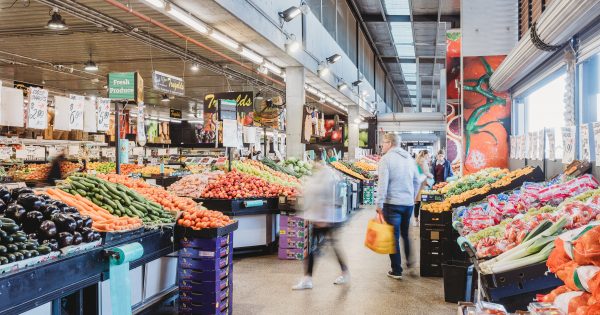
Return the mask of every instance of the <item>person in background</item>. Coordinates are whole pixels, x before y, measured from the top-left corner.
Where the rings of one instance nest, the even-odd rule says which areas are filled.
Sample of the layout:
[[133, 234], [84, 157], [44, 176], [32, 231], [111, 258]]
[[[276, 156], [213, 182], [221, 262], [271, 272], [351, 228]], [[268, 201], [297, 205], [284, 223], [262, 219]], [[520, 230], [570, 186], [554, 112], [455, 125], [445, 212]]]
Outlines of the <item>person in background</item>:
[[327, 152], [327, 162], [329, 163], [337, 161], [337, 158], [335, 154], [334, 153], [333, 149], [328, 149]]
[[[335, 279], [334, 284], [341, 285], [350, 281], [350, 276], [344, 255], [338, 246], [336, 238], [336, 230], [344, 220], [343, 209], [335, 202], [334, 197], [336, 190], [336, 185], [340, 179], [334, 170], [327, 166], [322, 159], [322, 151], [316, 155], [313, 175], [303, 184], [303, 194], [311, 197], [303, 199], [302, 212], [300, 216], [313, 224], [313, 229], [312, 238], [310, 244], [319, 245], [317, 240], [324, 237], [328, 237], [336, 256], [341, 269], [341, 275]], [[299, 290], [312, 289], [313, 285], [312, 280], [312, 276], [317, 246], [309, 249], [308, 258], [304, 260], [304, 276], [297, 284], [292, 287], [293, 290]]]
[[450, 162], [446, 159], [445, 150], [439, 150], [435, 161], [432, 166], [431, 172], [434, 176], [434, 184], [440, 183], [446, 181], [448, 177], [452, 177], [453, 174]]
[[413, 263], [411, 255], [410, 242], [408, 233], [410, 221], [412, 215], [415, 199], [423, 181], [422, 176], [418, 173], [417, 165], [415, 161], [406, 150], [400, 148], [400, 138], [397, 134], [386, 133], [383, 138], [383, 156], [379, 162], [378, 169], [377, 207], [376, 211], [382, 214], [386, 222], [394, 227], [394, 233], [396, 241], [396, 254], [390, 254], [391, 268], [387, 275], [392, 278], [399, 280], [402, 279], [403, 270], [401, 264], [401, 257], [399, 243], [400, 236], [402, 237], [404, 250], [408, 269], [412, 268]]
[[415, 217], [414, 226], [419, 226], [419, 216], [420, 212], [421, 198], [422, 190], [426, 188], [428, 180], [433, 180], [433, 175], [430, 170], [430, 156], [428, 150], [423, 150], [419, 152], [416, 158], [417, 167], [420, 174], [425, 177], [425, 181], [421, 185], [419, 192], [415, 201], [414, 216]]
[[63, 176], [61, 166], [66, 160], [66, 155], [63, 151], [60, 155], [56, 156], [52, 162], [50, 169], [47, 176], [46, 181], [49, 185], [55, 185], [57, 180], [59, 180], [63, 179]]

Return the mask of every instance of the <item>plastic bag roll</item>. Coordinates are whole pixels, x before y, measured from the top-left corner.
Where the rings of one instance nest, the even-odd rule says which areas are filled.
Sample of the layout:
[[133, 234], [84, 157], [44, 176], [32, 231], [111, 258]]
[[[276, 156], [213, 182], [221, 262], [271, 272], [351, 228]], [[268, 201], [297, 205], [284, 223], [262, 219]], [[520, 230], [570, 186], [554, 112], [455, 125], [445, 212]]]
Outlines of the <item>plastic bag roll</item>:
[[112, 313], [114, 315], [125, 315], [132, 314], [131, 305], [131, 293], [129, 271], [129, 262], [133, 261], [142, 257], [144, 250], [143, 246], [139, 243], [136, 242], [116, 247], [110, 249], [118, 254], [118, 257], [111, 256], [109, 260], [110, 290]]

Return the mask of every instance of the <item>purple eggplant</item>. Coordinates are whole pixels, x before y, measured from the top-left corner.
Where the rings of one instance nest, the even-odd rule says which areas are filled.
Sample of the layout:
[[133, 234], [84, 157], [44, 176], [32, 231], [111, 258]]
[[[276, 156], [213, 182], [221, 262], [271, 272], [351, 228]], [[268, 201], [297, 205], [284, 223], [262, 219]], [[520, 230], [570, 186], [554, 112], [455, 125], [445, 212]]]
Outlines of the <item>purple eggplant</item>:
[[23, 229], [26, 233], [32, 233], [38, 230], [44, 218], [43, 214], [41, 212], [37, 211], [31, 211], [27, 213], [22, 221]]
[[83, 242], [92, 242], [93, 240], [94, 234], [93, 236], [94, 231], [91, 228], [87, 227], [83, 227], [80, 232], [83, 238]]
[[39, 232], [38, 232], [43, 239], [49, 239], [54, 238], [57, 234], [57, 230], [56, 226], [54, 222], [50, 220], [46, 220], [41, 223], [39, 227]]
[[63, 213], [72, 214], [79, 214], [79, 211], [74, 207], [67, 206], [62, 208]]
[[91, 228], [93, 223], [93, 220], [88, 216], [82, 216], [83, 223], [83, 227]]
[[77, 222], [69, 215], [67, 214], [60, 214], [60, 213], [53, 216], [51, 220], [55, 223], [58, 232], [66, 232], [73, 233], [76, 229]]
[[63, 248], [69, 246], [73, 244], [73, 236], [71, 233], [67, 232], [60, 232], [57, 237], [58, 244], [60, 248]]
[[78, 245], [82, 243], [83, 242], [83, 238], [81, 233], [77, 232], [74, 232], [73, 234], [73, 238], [72, 245]]
[[0, 214], [4, 214], [4, 213], [7, 208], [8, 207], [6, 203], [0, 199]]
[[0, 187], [0, 201], [1, 199], [4, 203], [9, 204], [12, 200], [10, 192], [6, 187]]
[[44, 205], [45, 205], [45, 201], [43, 198], [39, 197], [34, 194], [25, 193], [21, 193], [17, 199], [17, 203], [23, 206], [27, 211], [31, 211], [38, 210]]
[[26, 213], [26, 211], [21, 205], [15, 204], [10, 204], [5, 211], [5, 216], [19, 222], [23, 219]]
[[55, 239], [48, 239], [43, 241], [42, 245], [44, 245], [48, 246], [51, 250], [52, 251], [56, 251], [59, 249], [59, 245], [57, 240]]
[[53, 215], [60, 212], [60, 209], [56, 206], [52, 204], [47, 204], [43, 206], [40, 211], [43, 213], [45, 219], [47, 220], [51, 219], [52, 215]]
[[64, 203], [60, 201], [52, 199], [52, 200], [47, 201], [47, 204], [51, 204], [56, 206], [60, 209], [61, 209], [68, 206]]
[[26, 188], [17, 188], [13, 189], [11, 193], [11, 197], [13, 200], [17, 200], [20, 195], [23, 194], [32, 194], [34, 193], [32, 189], [30, 188]]

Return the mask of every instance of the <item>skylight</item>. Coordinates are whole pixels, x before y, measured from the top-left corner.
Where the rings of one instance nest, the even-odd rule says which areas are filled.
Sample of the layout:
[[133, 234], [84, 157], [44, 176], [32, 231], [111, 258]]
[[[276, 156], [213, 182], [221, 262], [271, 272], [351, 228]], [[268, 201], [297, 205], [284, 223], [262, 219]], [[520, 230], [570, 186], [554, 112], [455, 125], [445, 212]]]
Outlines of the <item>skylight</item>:
[[410, 15], [410, 11], [409, 0], [385, 0], [383, 1], [385, 10], [388, 15]]
[[396, 46], [397, 52], [399, 57], [408, 58], [415, 58], [415, 50], [413, 45], [405, 44], [397, 44]]
[[414, 42], [411, 22], [391, 22], [390, 24], [392, 36], [395, 44], [409, 44], [413, 46]]

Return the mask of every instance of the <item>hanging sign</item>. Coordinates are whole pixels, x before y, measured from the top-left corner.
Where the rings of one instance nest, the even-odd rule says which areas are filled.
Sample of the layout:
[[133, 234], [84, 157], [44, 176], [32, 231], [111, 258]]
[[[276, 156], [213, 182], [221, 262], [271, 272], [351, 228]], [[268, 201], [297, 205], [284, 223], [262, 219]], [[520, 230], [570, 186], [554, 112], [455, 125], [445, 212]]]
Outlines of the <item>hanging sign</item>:
[[153, 71], [152, 75], [153, 79], [153, 89], [164, 92], [170, 94], [180, 96], [185, 96], [185, 87], [184, 80], [181, 78], [157, 71]]
[[218, 108], [218, 101], [222, 99], [233, 100], [235, 101], [238, 107], [237, 111], [240, 112], [247, 113], [252, 112], [254, 108], [253, 105], [254, 94], [251, 90], [246, 92], [231, 92], [213, 93], [205, 95], [204, 102], [204, 113], [212, 113], [217, 112]]
[[96, 98], [97, 112], [97, 131], [108, 131], [110, 127], [110, 99], [106, 98]]
[[589, 136], [589, 129], [587, 124], [583, 124], [581, 125], [580, 126], [580, 139], [582, 154], [581, 159], [585, 161], [590, 161], [591, 159]]
[[553, 161], [556, 159], [555, 150], [556, 152], [555, 143], [555, 130], [552, 128], [546, 130], [546, 132], [548, 140], [548, 149], [549, 147], [548, 154], [548, 159]]
[[595, 146], [595, 156], [596, 166], [600, 166], [600, 122], [594, 122], [593, 125], [594, 140]]
[[84, 116], [83, 118], [84, 109], [85, 97], [83, 96], [71, 94], [69, 97], [71, 102], [69, 109], [69, 128], [72, 130], [83, 130], [84, 124]]
[[24, 127], [24, 101], [23, 92], [18, 89], [7, 87], [1, 87], [0, 98], [0, 125], [5, 126], [20, 127]]
[[24, 97], [28, 97], [29, 96], [30, 88], [34, 88], [43, 89], [43, 86], [29, 83], [18, 81], [14, 81], [13, 83], [13, 87], [17, 89], [22, 90]]
[[545, 157], [545, 151], [544, 153], [545, 145], [545, 136], [543, 128], [542, 130], [538, 131], [538, 139], [537, 137], [538, 145], [537, 151], [538, 153], [538, 159], [543, 161]]
[[113, 100], [122, 100], [138, 102], [143, 102], [143, 80], [140, 74], [136, 72], [122, 72], [118, 73], [109, 73], [107, 81], [108, 83], [108, 97]]
[[55, 112], [54, 119], [54, 130], [70, 131], [69, 117], [71, 102], [72, 99], [60, 96], [55, 96], [54, 99]]
[[570, 127], [563, 127], [562, 129], [563, 145], [564, 149], [563, 158], [563, 164], [570, 164], [575, 158], [575, 135], [576, 129], [574, 125]]
[[101, 153], [102, 157], [109, 158], [115, 158], [115, 149], [113, 148], [101, 148]]
[[520, 138], [519, 149], [520, 155], [520, 159], [524, 159], [526, 158], [527, 150], [526, 151], [527, 136], [525, 135], [521, 135]]
[[170, 109], [170, 118], [181, 119], [182, 119], [182, 111], [180, 110], [174, 109]]
[[256, 143], [256, 128], [254, 127], [250, 127], [244, 126], [243, 129], [243, 142], [252, 144]]
[[144, 112], [145, 106], [142, 101], [138, 106], [137, 111], [137, 131], [136, 140], [138, 144], [138, 145], [143, 146], [145, 145], [147, 141], [145, 129], [145, 119]]
[[226, 147], [230, 147], [237, 148], [238, 146], [238, 127], [237, 120], [233, 119], [224, 119], [223, 122], [223, 146]]
[[90, 99], [92, 100], [85, 100], [84, 105], [84, 116], [83, 114], [84, 122], [84, 126], [83, 130], [86, 132], [97, 132], [97, 116], [96, 103], [94, 99]]
[[43, 89], [31, 87], [28, 93], [28, 98], [29, 100], [27, 110], [27, 119], [26, 124], [27, 128], [38, 129], [47, 129], [48, 112], [47, 108], [48, 102], [48, 91]]

